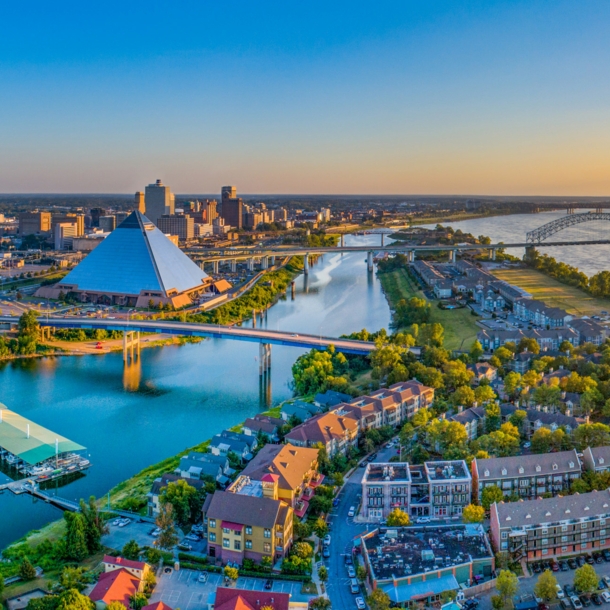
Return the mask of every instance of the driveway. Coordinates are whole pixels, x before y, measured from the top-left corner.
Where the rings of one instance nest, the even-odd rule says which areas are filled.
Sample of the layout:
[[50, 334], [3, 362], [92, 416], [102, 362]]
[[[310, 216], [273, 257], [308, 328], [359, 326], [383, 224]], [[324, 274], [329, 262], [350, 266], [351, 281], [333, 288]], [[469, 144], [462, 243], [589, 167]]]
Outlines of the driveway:
[[[174, 608], [178, 607], [182, 610], [207, 610], [208, 604], [213, 597], [217, 587], [223, 586], [223, 574], [209, 573], [206, 584], [198, 582], [198, 577], [203, 572], [184, 569], [177, 571], [172, 570], [168, 573], [162, 573], [158, 579], [158, 583], [149, 603], [155, 603], [161, 600]], [[290, 594], [292, 602], [303, 602], [307, 603], [311, 596], [301, 594], [301, 582], [273, 580], [272, 591]], [[236, 581], [236, 588], [240, 589], [260, 591], [264, 590], [265, 579], [241, 577]]]

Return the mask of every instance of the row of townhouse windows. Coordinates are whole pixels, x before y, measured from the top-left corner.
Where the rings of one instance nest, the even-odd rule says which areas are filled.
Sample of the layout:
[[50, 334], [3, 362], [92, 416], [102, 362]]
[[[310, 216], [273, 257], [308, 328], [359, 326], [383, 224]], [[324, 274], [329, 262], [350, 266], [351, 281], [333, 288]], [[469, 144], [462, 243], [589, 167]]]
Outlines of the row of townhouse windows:
[[[233, 545], [232, 549], [237, 551], [241, 551], [241, 540], [233, 540]], [[228, 538], [223, 538], [222, 546], [227, 549], [231, 549], [231, 540]], [[249, 539], [245, 539], [245, 549], [249, 550], [253, 548], [253, 541]], [[271, 543], [265, 542], [263, 548], [265, 553], [271, 552]], [[214, 532], [210, 532], [209, 537], [209, 542], [216, 542], [216, 535]]]

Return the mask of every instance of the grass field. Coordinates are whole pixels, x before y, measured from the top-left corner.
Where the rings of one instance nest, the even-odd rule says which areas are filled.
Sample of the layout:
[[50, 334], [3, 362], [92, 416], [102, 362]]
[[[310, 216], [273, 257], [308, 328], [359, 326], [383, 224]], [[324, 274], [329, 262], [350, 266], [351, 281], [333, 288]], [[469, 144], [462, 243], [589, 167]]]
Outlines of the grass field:
[[[476, 324], [476, 318], [471, 315], [471, 310], [467, 308], [455, 310], [442, 310], [437, 307], [436, 302], [432, 302], [431, 321], [441, 323], [445, 330], [445, 348], [450, 349], [469, 349], [477, 334], [480, 329]], [[424, 294], [411, 279], [405, 270], [402, 269], [388, 273], [378, 275], [391, 308], [400, 300], [416, 296], [420, 298], [426, 298]]]
[[518, 269], [494, 269], [493, 273], [499, 278], [517, 286], [527, 291], [536, 299], [542, 300], [549, 305], [562, 308], [572, 314], [576, 314], [580, 316], [598, 314], [603, 310], [610, 310], [610, 299], [595, 298], [576, 288], [561, 283], [536, 270], [528, 268], [520, 268]]

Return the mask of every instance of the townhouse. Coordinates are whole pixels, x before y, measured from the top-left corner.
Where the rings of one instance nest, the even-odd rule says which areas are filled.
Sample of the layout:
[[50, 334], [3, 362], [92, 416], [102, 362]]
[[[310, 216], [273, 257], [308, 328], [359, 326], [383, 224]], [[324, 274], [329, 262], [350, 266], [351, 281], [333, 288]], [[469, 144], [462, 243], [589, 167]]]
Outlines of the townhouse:
[[450, 298], [453, 293], [453, 280], [444, 279], [434, 283], [433, 290], [435, 296], [440, 299], [446, 298]]
[[496, 330], [487, 329], [477, 333], [477, 338], [485, 350], [492, 351], [508, 342], [512, 342], [518, 344], [521, 339], [526, 338], [534, 338], [542, 351], [553, 350], [557, 350], [563, 341], [567, 341], [576, 347], [579, 343], [578, 334], [574, 329], [567, 327], [559, 327], [561, 328], [541, 329]]
[[582, 457], [583, 464], [585, 469], [597, 473], [610, 471], [610, 446], [603, 446], [601, 447], [593, 447], [595, 448], [587, 447], [584, 451]]
[[243, 434], [226, 430], [214, 436], [211, 440], [209, 449], [212, 454], [217, 455], [227, 455], [234, 452], [243, 462], [249, 461], [252, 457], [252, 453], [258, 446], [256, 436]]
[[328, 389], [326, 392], [316, 394], [314, 398], [314, 405], [319, 408], [326, 410], [345, 402], [349, 402], [352, 398], [350, 395]]
[[436, 267], [432, 263], [421, 260], [417, 260], [413, 263], [412, 267], [427, 286], [432, 287], [438, 282], [443, 281], [446, 279], [444, 275], [438, 271]]
[[562, 327], [566, 326], [573, 317], [561, 308], [549, 307], [544, 302], [534, 299], [521, 298], [513, 301], [513, 314], [520, 320], [526, 322], [530, 322], [538, 326], [553, 328]]
[[285, 423], [284, 418], [277, 418], [261, 414], [257, 414], [252, 418], [248, 418], [244, 421], [243, 428], [244, 434], [251, 436], [262, 434], [272, 441], [278, 441], [280, 437], [280, 430]]
[[[151, 490], [147, 495], [147, 513], [149, 517], [156, 517], [159, 515], [161, 507], [160, 496], [169, 483], [178, 481], [184, 478], [177, 474], [166, 473], [161, 477], [156, 478], [151, 486]], [[205, 489], [205, 481], [194, 479], [188, 479], [187, 483], [199, 491]]]
[[539, 559], [559, 558], [581, 553], [588, 553], [608, 548], [610, 544], [610, 489], [544, 499], [526, 500], [521, 502], [495, 503], [490, 507], [490, 533], [493, 546], [498, 551], [508, 552], [514, 560], [526, 559], [528, 561]]
[[236, 471], [230, 467], [229, 461], [227, 455], [215, 455], [211, 453], [192, 452], [182, 457], [178, 466], [174, 472], [183, 478], [202, 480], [208, 477], [210, 477], [220, 484], [224, 485], [229, 482], [229, 477]]
[[528, 440], [539, 428], [546, 428], [552, 432], [562, 427], [570, 435], [584, 420], [559, 412], [547, 412], [541, 407], [538, 409], [529, 408], [525, 409], [511, 403], [504, 403], [500, 405], [501, 416], [503, 423], [509, 420], [511, 415], [517, 410], [521, 410], [525, 411], [527, 416], [526, 423], [526, 427], [523, 432]]
[[559, 494], [568, 492], [573, 481], [581, 476], [582, 467], [576, 450], [555, 453], [524, 455], [511, 457], [480, 459], [475, 458], [471, 464], [472, 475], [473, 499], [480, 503], [482, 493], [485, 487], [496, 486], [501, 489], [505, 497], [517, 495], [521, 498], [534, 498], [549, 493], [554, 496]]
[[497, 377], [497, 369], [493, 366], [486, 362], [478, 362], [468, 367], [474, 374], [474, 382], [479, 383], [484, 379], [490, 382], [496, 381]]
[[589, 343], [596, 345], [600, 345], [607, 339], [607, 332], [606, 328], [590, 318], [581, 318], [577, 319], [573, 319], [568, 322], [568, 326], [576, 332], [578, 337], [578, 344]]
[[[283, 420], [287, 422], [292, 418], [299, 420], [301, 423], [306, 421], [316, 415], [321, 413], [325, 410], [314, 403], [308, 403], [298, 400], [292, 403], [287, 403], [282, 406], [280, 415]], [[349, 396], [348, 400], [352, 398]]]
[[460, 405], [457, 413], [446, 417], [447, 420], [459, 423], [463, 425], [468, 435], [468, 440], [471, 441], [478, 439], [479, 433], [483, 431], [484, 427], [486, 413], [484, 407], [472, 407], [464, 410]]
[[291, 546], [293, 537], [293, 508], [288, 504], [280, 500], [278, 494], [278, 475], [267, 473], [258, 481], [251, 480], [248, 476], [241, 475], [226, 491], [218, 491], [207, 496], [202, 509], [204, 526], [208, 544], [208, 556], [224, 563], [231, 561], [241, 565], [246, 557], [260, 563], [265, 557], [274, 563], [286, 556]]
[[367, 464], [362, 480], [362, 516], [369, 521], [379, 521], [386, 518], [393, 509], [399, 508], [415, 519], [419, 517], [428, 517], [434, 519], [459, 519], [465, 506], [471, 502], [471, 476], [464, 461], [430, 461], [420, 465], [410, 465], [406, 463], [373, 463]]
[[144, 562], [128, 560], [120, 557], [105, 555], [103, 561], [104, 570], [100, 575], [98, 581], [88, 596], [98, 607], [104, 607], [113, 602], [119, 602], [127, 608], [131, 607], [131, 598], [138, 593], [142, 592], [144, 588], [144, 579], [150, 571], [150, 566]]
[[338, 453], [345, 454], [352, 447], [357, 446], [359, 427], [359, 422], [340, 406], [332, 411], [315, 416], [293, 428], [290, 432], [285, 435], [285, 440], [295, 446], [306, 447], [314, 447], [319, 443], [326, 449], [327, 455], [331, 457]]

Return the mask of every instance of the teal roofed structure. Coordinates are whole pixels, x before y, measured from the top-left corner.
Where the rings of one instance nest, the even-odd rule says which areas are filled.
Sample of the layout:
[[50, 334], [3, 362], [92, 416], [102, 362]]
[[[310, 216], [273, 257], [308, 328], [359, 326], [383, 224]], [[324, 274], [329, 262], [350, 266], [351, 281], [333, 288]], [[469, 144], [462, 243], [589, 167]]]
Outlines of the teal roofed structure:
[[152, 299], [154, 305], [170, 303], [177, 307], [189, 305], [194, 296], [204, 291], [211, 283], [211, 278], [204, 272], [149, 220], [138, 211], [134, 211], [112, 233], [63, 279], [52, 287], [42, 287], [36, 294], [50, 298], [58, 298], [60, 292], [75, 294], [81, 301], [98, 303], [146, 307]]

